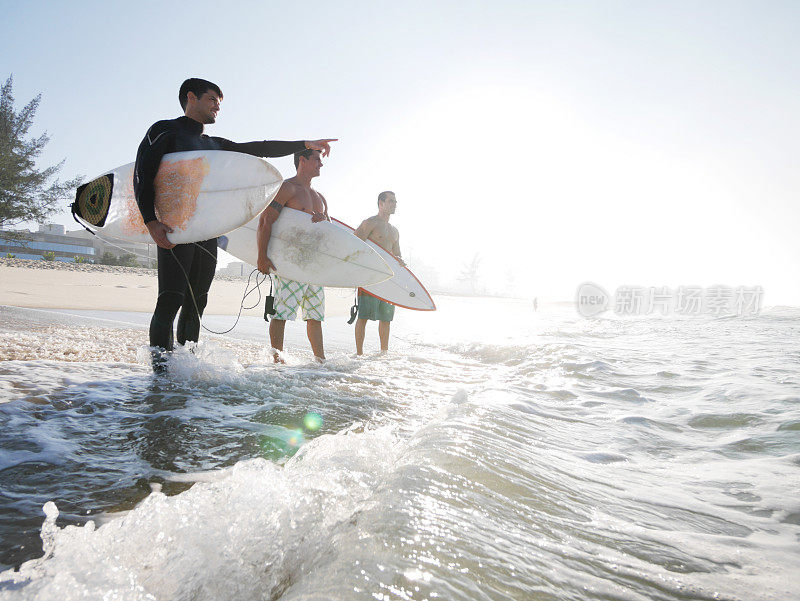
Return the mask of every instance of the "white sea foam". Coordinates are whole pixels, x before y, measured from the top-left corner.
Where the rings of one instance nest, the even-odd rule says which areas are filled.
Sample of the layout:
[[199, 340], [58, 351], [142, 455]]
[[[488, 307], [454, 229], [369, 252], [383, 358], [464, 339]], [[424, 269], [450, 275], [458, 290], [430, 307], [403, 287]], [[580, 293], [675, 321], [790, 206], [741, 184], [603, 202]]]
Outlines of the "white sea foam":
[[[645, 599], [789, 599], [796, 596], [800, 507], [795, 490], [800, 464], [797, 362], [798, 327], [783, 310], [758, 321], [580, 320], [518, 314], [486, 340], [443, 314], [440, 331], [402, 321], [394, 326], [407, 338], [388, 355], [353, 358], [351, 349], [333, 345], [328, 363], [318, 365], [295, 338], [286, 365], [274, 365], [267, 354], [250, 361], [216, 338], [174, 352], [169, 377], [152, 378], [142, 344], [141, 363], [50, 360], [0, 362], [3, 437], [0, 472], [19, 499], [7, 509], [33, 515], [25, 501], [53, 479], [53, 495], [39, 499], [48, 516], [42, 528], [45, 556], [0, 574], [0, 599], [326, 599]], [[103, 512], [82, 527], [76, 513], [86, 508]], [[480, 304], [470, 300], [457, 314], [472, 315]], [[350, 330], [338, 334], [350, 344]]]
[[396, 467], [400, 449], [389, 428], [318, 437], [307, 444], [283, 468], [263, 459], [245, 460], [206, 479], [174, 498], [155, 491], [123, 518], [95, 528], [92, 521], [83, 527], [55, 528], [56, 510], [51, 502], [44, 508], [48, 516], [43, 529], [46, 559], [27, 562], [18, 573], [4, 573], [0, 581], [25, 586], [12, 593], [13, 587], [0, 592], [0, 598], [45, 599], [117, 598], [122, 599], [178, 598], [185, 599], [267, 599], [312, 573], [317, 564], [336, 552], [335, 537], [337, 529], [354, 527], [357, 515]]

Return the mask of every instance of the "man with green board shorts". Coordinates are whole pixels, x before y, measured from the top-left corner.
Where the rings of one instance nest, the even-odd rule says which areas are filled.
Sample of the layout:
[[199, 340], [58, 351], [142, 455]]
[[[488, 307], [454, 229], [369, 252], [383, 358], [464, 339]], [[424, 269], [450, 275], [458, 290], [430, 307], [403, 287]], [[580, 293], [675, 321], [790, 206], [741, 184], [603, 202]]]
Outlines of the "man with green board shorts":
[[[402, 263], [399, 241], [399, 231], [389, 223], [390, 216], [395, 213], [397, 202], [394, 192], [384, 191], [378, 195], [378, 214], [364, 220], [354, 233], [363, 240], [371, 240], [393, 254]], [[389, 343], [390, 323], [393, 319], [395, 307], [391, 304], [378, 299], [359, 288], [358, 295], [358, 318], [355, 325], [355, 337], [357, 354], [362, 356], [367, 320], [379, 321], [378, 328], [381, 347], [381, 352], [387, 352]]]

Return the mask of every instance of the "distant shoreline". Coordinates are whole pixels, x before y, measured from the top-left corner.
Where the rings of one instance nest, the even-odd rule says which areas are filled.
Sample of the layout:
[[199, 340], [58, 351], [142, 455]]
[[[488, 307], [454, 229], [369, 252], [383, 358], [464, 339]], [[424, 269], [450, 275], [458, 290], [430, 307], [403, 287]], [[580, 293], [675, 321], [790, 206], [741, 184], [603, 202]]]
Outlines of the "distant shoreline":
[[[151, 313], [156, 303], [158, 283], [156, 270], [142, 267], [130, 267], [54, 261], [0, 258], [0, 305], [45, 309], [68, 309], [106, 311], [127, 311]], [[239, 312], [248, 277], [217, 275], [212, 284], [205, 313], [209, 315], [235, 315]], [[343, 295], [333, 291], [326, 295], [326, 316], [334, 317], [348, 315], [353, 299], [351, 294]], [[260, 285], [262, 301], [254, 308], [242, 310], [243, 315], [263, 316], [263, 301], [269, 290], [269, 280]], [[247, 299], [244, 306], [252, 306], [258, 300], [258, 293], [254, 292]]]
[[[7, 267], [29, 269], [72, 271], [81, 271], [89, 273], [101, 273], [134, 274], [150, 276], [155, 276], [157, 272], [156, 268], [122, 266], [91, 263], [77, 263], [73, 261], [67, 262], [12, 258], [0, 257], [0, 268]], [[246, 277], [217, 274], [214, 278], [232, 282], [247, 281]]]

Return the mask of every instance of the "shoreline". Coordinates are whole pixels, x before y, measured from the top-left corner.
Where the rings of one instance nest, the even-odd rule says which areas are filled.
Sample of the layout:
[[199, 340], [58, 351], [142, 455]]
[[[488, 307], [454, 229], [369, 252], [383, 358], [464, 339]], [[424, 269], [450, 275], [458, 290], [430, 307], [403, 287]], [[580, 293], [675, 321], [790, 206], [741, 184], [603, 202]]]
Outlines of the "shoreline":
[[[0, 305], [0, 364], [6, 361], [96, 362], [138, 364], [150, 371], [150, 362], [148, 352], [148, 324], [150, 315], [146, 313], [99, 311], [94, 315], [87, 311], [72, 313], [63, 309], [45, 309]], [[200, 354], [221, 353], [245, 366], [271, 364], [268, 326], [262, 317], [242, 317], [231, 332], [224, 331], [233, 326], [234, 315], [208, 315], [203, 318], [204, 328], [198, 346]], [[341, 317], [323, 324], [327, 358], [350, 356], [354, 351], [352, 330]], [[312, 360], [304, 324], [290, 324], [285, 331], [285, 349], [291, 363], [303, 362]], [[176, 349], [179, 354], [181, 346], [176, 344]]]
[[[36, 260], [0, 258], [0, 304], [25, 308], [103, 311], [123, 311], [152, 313], [156, 303], [158, 286], [156, 269]], [[247, 278], [217, 275], [211, 285], [205, 314], [224, 315], [237, 315], [247, 286]], [[354, 293], [350, 290], [326, 288], [326, 317], [348, 316]], [[269, 280], [260, 284], [262, 300], [254, 308], [242, 310], [242, 315], [263, 316], [263, 298], [269, 294]], [[244, 302], [245, 307], [254, 305], [259, 292], [252, 292]], [[251, 279], [250, 288], [254, 288], [254, 279]]]

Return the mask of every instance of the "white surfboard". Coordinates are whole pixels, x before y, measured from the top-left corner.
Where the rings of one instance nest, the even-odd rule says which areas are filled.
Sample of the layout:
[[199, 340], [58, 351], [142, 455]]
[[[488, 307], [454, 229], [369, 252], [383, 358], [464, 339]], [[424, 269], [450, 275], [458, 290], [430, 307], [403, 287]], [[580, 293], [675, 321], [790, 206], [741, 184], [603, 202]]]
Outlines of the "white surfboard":
[[[368, 245], [336, 224], [326, 221], [312, 223], [310, 214], [285, 207], [272, 227], [267, 254], [275, 266], [279, 276], [305, 283], [334, 287], [354, 287], [378, 283], [391, 277], [393, 273], [383, 258]], [[255, 266], [258, 259], [258, 251], [256, 239], [258, 223], [258, 218], [218, 239], [219, 247], [245, 262]]]
[[[164, 154], [154, 183], [156, 192], [155, 207], [157, 218], [174, 229], [167, 237], [175, 244], [203, 241], [217, 237], [246, 223], [259, 214], [275, 196], [282, 182], [280, 171], [261, 158], [237, 152], [202, 150]], [[134, 162], [113, 170], [78, 188], [72, 208], [73, 214], [92, 230], [107, 236], [136, 242], [149, 243], [153, 242], [145, 225], [134, 196], [133, 185]]]
[[[423, 311], [433, 311], [437, 309], [431, 296], [424, 286], [410, 270], [398, 261], [394, 255], [373, 241], [368, 240], [367, 244], [380, 255], [394, 272], [393, 277], [378, 283], [362, 286], [363, 291], [370, 295], [394, 305], [404, 308]], [[344, 231], [355, 232], [354, 228], [334, 218], [333, 222]]]

